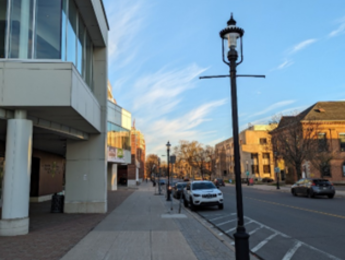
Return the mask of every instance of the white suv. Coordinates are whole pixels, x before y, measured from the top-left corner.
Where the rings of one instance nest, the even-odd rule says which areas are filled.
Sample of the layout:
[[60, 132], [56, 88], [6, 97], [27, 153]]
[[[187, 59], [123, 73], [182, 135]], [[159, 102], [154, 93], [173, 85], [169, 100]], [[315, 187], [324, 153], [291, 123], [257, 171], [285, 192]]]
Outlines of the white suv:
[[187, 207], [190, 206], [191, 210], [194, 211], [196, 206], [213, 206], [218, 205], [218, 209], [223, 209], [223, 196], [222, 192], [218, 189], [216, 187], [211, 181], [193, 181], [189, 182], [183, 192], [184, 205]]

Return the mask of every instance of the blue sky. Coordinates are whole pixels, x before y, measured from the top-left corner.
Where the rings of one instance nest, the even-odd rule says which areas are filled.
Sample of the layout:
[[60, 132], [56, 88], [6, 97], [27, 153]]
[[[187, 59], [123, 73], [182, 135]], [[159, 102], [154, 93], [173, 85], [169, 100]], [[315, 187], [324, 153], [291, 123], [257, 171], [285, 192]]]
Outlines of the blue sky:
[[106, 10], [110, 26], [109, 39], [109, 79], [113, 87], [113, 94], [119, 105], [131, 112], [136, 122], [136, 128], [142, 131], [145, 136], [147, 148], [146, 154], [154, 153], [159, 155], [166, 154], [166, 144], [168, 139], [173, 146], [178, 144], [179, 140], [196, 140], [206, 145], [213, 145], [232, 136], [230, 101], [230, 86], [228, 78], [222, 79], [199, 80], [199, 76], [228, 74], [228, 66], [223, 63], [221, 57], [221, 43], [219, 32], [225, 28], [232, 11], [238, 26], [246, 30], [243, 39], [244, 61], [238, 68], [238, 74], [258, 74], [266, 75], [266, 79], [254, 78], [237, 78], [240, 131], [245, 129], [249, 124], [265, 124], [276, 114], [289, 115], [301, 111], [319, 101], [330, 101], [345, 100], [345, 0], [292, 0], [288, 1], [276, 0], [214, 0], [104, 0]]

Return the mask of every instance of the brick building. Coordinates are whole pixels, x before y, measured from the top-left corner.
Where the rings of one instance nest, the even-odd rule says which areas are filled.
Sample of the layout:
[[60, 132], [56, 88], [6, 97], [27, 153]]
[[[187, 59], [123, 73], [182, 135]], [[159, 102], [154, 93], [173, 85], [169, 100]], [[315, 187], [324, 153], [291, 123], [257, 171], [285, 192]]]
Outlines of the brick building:
[[[303, 138], [306, 139], [306, 134], [309, 128], [314, 130], [310, 138], [315, 138], [314, 146], [310, 146], [310, 150], [318, 151], [314, 157], [320, 155], [320, 153], [325, 154], [326, 161], [322, 162], [325, 166], [320, 171], [320, 167], [315, 167], [315, 162], [306, 159], [299, 167], [302, 173], [302, 177], [322, 178], [326, 178], [335, 183], [345, 183], [345, 101], [340, 101], [338, 102], [318, 102], [305, 110], [296, 116], [282, 117], [277, 128], [271, 132], [273, 138], [277, 135], [281, 135], [292, 129], [296, 121], [300, 124], [303, 130]], [[287, 182], [293, 182], [297, 180], [296, 168], [286, 162], [288, 167]], [[307, 150], [303, 152], [309, 152]]]

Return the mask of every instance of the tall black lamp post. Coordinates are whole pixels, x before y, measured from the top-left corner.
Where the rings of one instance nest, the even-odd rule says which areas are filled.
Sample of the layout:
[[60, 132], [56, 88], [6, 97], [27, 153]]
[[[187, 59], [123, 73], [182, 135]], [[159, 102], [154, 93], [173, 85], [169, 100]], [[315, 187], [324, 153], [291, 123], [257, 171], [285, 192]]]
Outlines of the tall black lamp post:
[[[242, 37], [244, 33], [244, 30], [236, 26], [236, 22], [231, 13], [231, 17], [227, 24], [228, 26], [220, 32], [220, 36], [222, 39], [222, 54], [223, 62], [230, 67], [230, 74], [226, 75], [210, 76], [203, 76], [199, 79], [223, 78], [230, 77], [231, 93], [232, 117], [234, 148], [234, 161], [235, 167], [234, 167], [236, 179], [236, 189], [237, 211], [237, 216], [238, 220], [236, 233], [234, 235], [235, 239], [236, 259], [243, 260], [250, 260], [249, 251], [249, 234], [247, 234], [244, 226], [243, 205], [242, 189], [241, 184], [241, 168], [240, 164], [239, 141], [238, 113], [237, 104], [237, 100], [236, 77], [250, 77], [265, 78], [265, 75], [236, 75], [236, 68], [243, 60], [243, 56]], [[238, 39], [240, 39], [241, 57], [241, 61], [237, 63], [238, 55], [236, 48]], [[229, 62], [226, 61], [224, 55], [224, 40], [227, 40], [229, 49], [227, 56]]]
[[170, 184], [169, 168], [170, 158], [169, 154], [170, 150], [170, 147], [171, 145], [169, 141], [168, 142], [166, 145], [167, 149], [167, 169], [168, 179], [168, 183], [166, 189], [167, 187], [167, 199], [165, 200], [170, 201], [171, 201], [170, 192], [170, 188], [169, 190]]
[[[234, 156], [236, 183], [237, 212], [237, 217], [238, 219], [236, 233], [234, 233], [236, 254], [236, 259], [249, 260], [249, 235], [246, 231], [244, 226], [243, 205], [243, 200], [241, 182], [240, 154], [239, 149], [239, 138], [238, 115], [237, 97], [236, 80], [236, 68], [243, 60], [242, 37], [244, 33], [244, 30], [236, 26], [236, 22], [231, 13], [231, 17], [227, 24], [228, 26], [220, 32], [220, 36], [222, 39], [222, 54], [223, 62], [230, 67], [230, 75], [231, 95], [233, 136], [234, 144]], [[241, 61], [237, 63], [238, 55], [236, 48], [238, 39], [240, 39], [241, 57]], [[226, 61], [224, 55], [224, 40], [227, 40], [229, 49], [227, 56], [229, 62]]]

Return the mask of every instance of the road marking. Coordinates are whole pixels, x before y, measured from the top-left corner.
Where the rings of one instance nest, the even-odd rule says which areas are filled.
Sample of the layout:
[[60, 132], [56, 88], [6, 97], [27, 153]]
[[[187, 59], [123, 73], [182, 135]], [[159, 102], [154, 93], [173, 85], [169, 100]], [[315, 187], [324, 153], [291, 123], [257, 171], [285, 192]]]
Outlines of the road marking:
[[277, 233], [275, 233], [273, 234], [262, 241], [257, 245], [253, 248], [251, 250], [252, 252], [256, 252], [257, 251], [263, 247], [265, 245], [273, 238], [279, 234]]
[[233, 227], [235, 228], [230, 229], [224, 232], [227, 233], [231, 232], [235, 230], [236, 230], [237, 227]]
[[288, 251], [285, 255], [282, 260], [290, 260], [298, 249], [302, 244], [302, 242], [298, 241], [297, 241], [293, 247], [289, 250]]
[[245, 198], [262, 202], [276, 205], [286, 207], [295, 209], [303, 211], [311, 212], [324, 215], [330, 216], [338, 218], [345, 219], [345, 216], [333, 214], [328, 213], [314, 210], [307, 209], [294, 206], [278, 203], [270, 201], [262, 200], [257, 199], [249, 197], [245, 197]]
[[219, 226], [229, 223], [236, 221], [238, 219], [232, 219], [234, 220], [230, 220], [216, 225]]
[[209, 221], [213, 221], [227, 217], [229, 216], [223, 215], [223, 216], [214, 218], [209, 220]]
[[255, 229], [250, 232], [249, 231], [249, 235], [255, 234], [254, 233], [264, 227], [262, 226], [259, 227]]
[[217, 235], [221, 236], [223, 235], [223, 234], [222, 232]]

